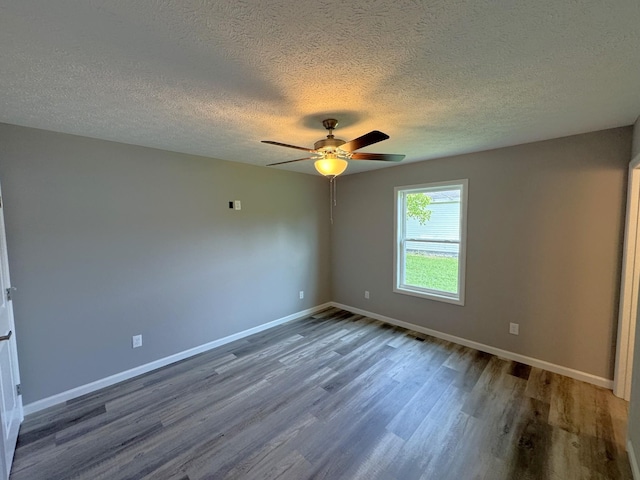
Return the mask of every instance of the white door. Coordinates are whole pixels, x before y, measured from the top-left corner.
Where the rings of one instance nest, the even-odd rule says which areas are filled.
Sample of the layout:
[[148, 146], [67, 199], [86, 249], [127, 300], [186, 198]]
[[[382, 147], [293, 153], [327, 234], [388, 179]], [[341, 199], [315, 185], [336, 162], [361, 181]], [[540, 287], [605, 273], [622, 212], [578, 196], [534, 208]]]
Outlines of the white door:
[[0, 453], [2, 469], [0, 471], [0, 479], [8, 479], [15, 449], [19, 428], [23, 418], [22, 398], [17, 391], [17, 386], [20, 382], [19, 375], [14, 322], [12, 304], [10, 298], [11, 289], [5, 231], [4, 218], [4, 207], [0, 191], [0, 422], [1, 438]]

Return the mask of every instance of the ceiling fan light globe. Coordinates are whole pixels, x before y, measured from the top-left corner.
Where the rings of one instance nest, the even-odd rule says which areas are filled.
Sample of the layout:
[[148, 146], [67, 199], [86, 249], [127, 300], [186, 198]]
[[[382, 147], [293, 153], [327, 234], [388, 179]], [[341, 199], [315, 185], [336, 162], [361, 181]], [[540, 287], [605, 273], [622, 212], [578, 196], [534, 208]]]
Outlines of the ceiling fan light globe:
[[332, 177], [337, 176], [341, 174], [347, 169], [348, 163], [346, 160], [338, 158], [325, 158], [314, 161], [314, 165], [318, 172], [323, 175]]

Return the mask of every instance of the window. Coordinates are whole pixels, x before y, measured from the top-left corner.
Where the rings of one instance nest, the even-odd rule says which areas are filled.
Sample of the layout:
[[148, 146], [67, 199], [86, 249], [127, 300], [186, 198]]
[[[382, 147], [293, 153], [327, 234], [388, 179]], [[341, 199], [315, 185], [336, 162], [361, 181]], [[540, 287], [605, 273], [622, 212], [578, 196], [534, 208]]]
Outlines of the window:
[[396, 215], [395, 271], [394, 292], [464, 305], [464, 285], [466, 229], [466, 215], [468, 179], [401, 187], [395, 187]]

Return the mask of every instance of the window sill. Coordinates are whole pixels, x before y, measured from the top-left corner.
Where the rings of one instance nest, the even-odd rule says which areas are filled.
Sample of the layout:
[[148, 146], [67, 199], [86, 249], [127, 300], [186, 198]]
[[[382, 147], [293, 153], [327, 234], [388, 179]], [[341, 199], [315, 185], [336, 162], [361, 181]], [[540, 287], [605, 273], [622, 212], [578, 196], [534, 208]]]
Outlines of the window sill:
[[448, 303], [460, 306], [464, 306], [464, 299], [462, 296], [459, 298], [454, 297], [443, 294], [439, 294], [434, 292], [425, 292], [408, 288], [396, 287], [392, 290], [396, 293], [418, 297], [420, 298]]

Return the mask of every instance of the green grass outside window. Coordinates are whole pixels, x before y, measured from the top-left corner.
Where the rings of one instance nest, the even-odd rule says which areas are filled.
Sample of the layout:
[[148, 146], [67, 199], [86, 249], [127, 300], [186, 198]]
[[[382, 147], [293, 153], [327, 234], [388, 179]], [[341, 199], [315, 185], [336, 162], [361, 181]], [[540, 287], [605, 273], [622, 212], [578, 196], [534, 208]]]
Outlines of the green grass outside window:
[[408, 285], [417, 286], [430, 289], [454, 293], [458, 292], [458, 258], [430, 256], [406, 253], [405, 283]]

